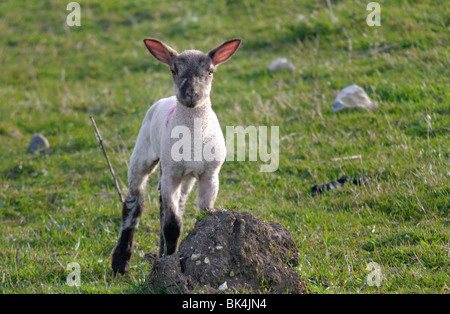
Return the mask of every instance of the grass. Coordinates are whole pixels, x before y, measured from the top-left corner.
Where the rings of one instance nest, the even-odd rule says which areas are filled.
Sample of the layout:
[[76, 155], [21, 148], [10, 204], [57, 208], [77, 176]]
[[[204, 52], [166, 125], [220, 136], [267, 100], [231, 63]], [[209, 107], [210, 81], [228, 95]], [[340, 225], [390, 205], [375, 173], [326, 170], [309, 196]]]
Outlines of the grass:
[[[115, 278], [110, 268], [110, 255], [117, 239], [121, 222], [120, 207], [109, 172], [90, 125], [89, 114], [94, 115], [122, 188], [126, 192], [128, 159], [147, 107], [160, 98], [171, 95], [173, 89], [168, 70], [149, 56], [141, 40], [146, 37], [160, 38], [180, 51], [192, 48], [208, 51], [226, 39], [243, 37], [243, 46], [231, 61], [221, 66], [215, 75], [212, 100], [223, 129], [228, 125], [280, 126], [280, 168], [274, 173], [259, 173], [261, 162], [226, 162], [221, 170], [221, 187], [216, 206], [249, 211], [261, 218], [280, 222], [292, 232], [300, 252], [298, 269], [312, 293], [450, 293], [449, 185], [450, 167], [449, 132], [441, 128], [450, 126], [449, 68], [449, 6], [443, 1], [381, 1], [381, 27], [370, 27], [365, 23], [368, 12], [364, 1], [331, 1], [336, 22], [332, 22], [326, 1], [201, 1], [80, 1], [82, 27], [67, 27], [66, 3], [54, 0], [20, 2], [8, 0], [0, 2], [0, 65], [0, 139], [2, 150], [0, 165], [0, 284], [2, 293], [138, 293], [143, 291], [150, 266], [144, 259], [144, 253], [157, 250], [159, 241], [158, 176], [150, 177], [145, 214], [140, 224], [130, 271], [126, 276]], [[379, 106], [377, 111], [332, 112], [330, 106], [339, 90], [353, 83], [362, 86]], [[315, 197], [309, 193], [312, 186], [339, 178], [344, 175], [370, 177], [373, 185], [348, 187]], [[26, 149], [31, 136], [39, 131], [49, 139], [51, 148], [43, 154], [29, 154]], [[293, 73], [271, 73], [265, 68], [275, 57], [288, 57], [298, 69]], [[197, 220], [196, 199], [192, 194], [184, 219], [186, 235]], [[382, 274], [381, 286], [369, 286], [367, 265], [372, 262], [379, 263]], [[81, 287], [67, 286], [70, 262], [80, 263]], [[386, 45], [395, 46], [374, 55], [368, 52]], [[360, 159], [330, 159], [360, 155]]]

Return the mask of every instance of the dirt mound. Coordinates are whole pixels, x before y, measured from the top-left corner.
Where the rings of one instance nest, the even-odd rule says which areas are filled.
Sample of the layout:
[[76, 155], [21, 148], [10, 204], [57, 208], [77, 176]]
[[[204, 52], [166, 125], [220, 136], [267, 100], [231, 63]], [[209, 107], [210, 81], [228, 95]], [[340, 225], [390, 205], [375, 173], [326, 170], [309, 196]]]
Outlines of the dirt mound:
[[268, 292], [275, 293], [302, 293], [306, 291], [305, 284], [298, 273], [290, 268], [298, 263], [297, 257], [298, 253], [296, 245], [289, 231], [279, 223], [264, 221], [247, 212], [233, 211], [218, 211], [197, 222], [191, 233], [181, 242], [178, 252], [170, 256], [159, 258], [155, 260], [149, 276], [149, 291], [154, 292], [183, 293], [201, 292], [206, 293], [218, 293], [222, 291], [232, 291], [256, 293]]

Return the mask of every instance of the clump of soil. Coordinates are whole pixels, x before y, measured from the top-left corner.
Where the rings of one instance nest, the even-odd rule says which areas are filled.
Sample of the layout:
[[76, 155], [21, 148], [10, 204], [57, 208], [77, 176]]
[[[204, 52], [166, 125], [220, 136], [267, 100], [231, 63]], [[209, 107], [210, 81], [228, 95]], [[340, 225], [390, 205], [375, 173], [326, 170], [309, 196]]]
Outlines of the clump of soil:
[[181, 243], [177, 252], [167, 257], [156, 258], [149, 276], [149, 292], [188, 293], [198, 292], [209, 293], [219, 293], [223, 291], [233, 291], [253, 293], [302, 293], [306, 292], [306, 286], [300, 275], [291, 268], [298, 263], [298, 249], [290, 233], [282, 224], [262, 220], [247, 212], [222, 210], [216, 212], [196, 223], [195, 227]]

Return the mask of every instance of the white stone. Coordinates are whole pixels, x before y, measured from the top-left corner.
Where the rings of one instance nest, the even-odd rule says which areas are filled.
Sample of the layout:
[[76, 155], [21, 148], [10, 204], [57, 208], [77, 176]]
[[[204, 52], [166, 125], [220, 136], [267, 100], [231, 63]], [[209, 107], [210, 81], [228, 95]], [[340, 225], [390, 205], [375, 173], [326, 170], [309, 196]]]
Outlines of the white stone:
[[225, 282], [221, 284], [218, 288], [218, 290], [224, 291], [225, 290], [229, 287], [227, 287], [227, 283], [225, 280]]
[[272, 72], [276, 72], [284, 70], [285, 71], [293, 72], [295, 71], [295, 67], [292, 62], [285, 58], [277, 58], [270, 63], [268, 67], [268, 70]]
[[372, 110], [377, 108], [376, 102], [372, 102], [369, 98], [365, 91], [360, 87], [356, 85], [350, 85], [341, 90], [341, 91], [336, 98], [333, 103], [331, 109], [335, 112], [347, 109], [361, 108], [364, 109], [372, 109]]

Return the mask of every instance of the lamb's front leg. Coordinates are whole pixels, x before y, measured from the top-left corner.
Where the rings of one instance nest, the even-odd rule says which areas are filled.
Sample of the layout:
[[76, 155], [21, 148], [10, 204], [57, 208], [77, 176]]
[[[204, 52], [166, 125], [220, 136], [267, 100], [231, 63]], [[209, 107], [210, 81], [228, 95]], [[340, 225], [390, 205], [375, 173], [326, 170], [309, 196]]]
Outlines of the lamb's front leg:
[[199, 178], [198, 195], [199, 204], [200, 212], [209, 212], [214, 211], [214, 206], [217, 196], [219, 188], [219, 176], [217, 172], [212, 174], [206, 174]]
[[181, 179], [171, 178], [163, 174], [161, 178], [160, 194], [161, 208], [160, 216], [161, 228], [160, 256], [171, 255], [176, 251], [179, 237], [180, 237], [182, 230], [182, 212], [181, 214], [178, 207], [180, 196]]

